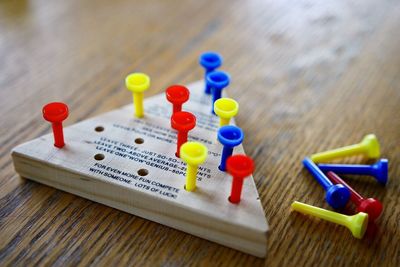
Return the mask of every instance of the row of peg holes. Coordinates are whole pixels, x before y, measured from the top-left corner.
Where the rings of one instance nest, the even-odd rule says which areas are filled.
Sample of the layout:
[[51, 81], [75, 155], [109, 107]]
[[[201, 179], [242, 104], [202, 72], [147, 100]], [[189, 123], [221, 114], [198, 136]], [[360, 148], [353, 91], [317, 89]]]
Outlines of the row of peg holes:
[[[140, 176], [144, 176], [148, 175], [149, 171], [146, 169], [142, 169], [144, 168], [137, 170], [137, 174]], [[94, 156], [95, 161], [96, 160], [99, 161], [104, 160], [105, 157], [104, 154], [99, 153]], [[144, 143], [144, 139], [142, 138], [137, 138], [133, 141], [137, 144], [142, 144]], [[105, 130], [106, 129], [102, 126], [99, 126], [95, 127], [95, 129], [96, 132], [101, 132]]]

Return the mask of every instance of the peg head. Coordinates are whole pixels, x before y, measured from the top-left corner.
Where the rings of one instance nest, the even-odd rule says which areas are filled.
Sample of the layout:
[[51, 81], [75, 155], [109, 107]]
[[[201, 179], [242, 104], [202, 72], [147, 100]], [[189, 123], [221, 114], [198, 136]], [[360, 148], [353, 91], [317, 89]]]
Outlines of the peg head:
[[65, 104], [61, 102], [53, 102], [45, 105], [42, 110], [43, 115], [44, 119], [52, 123], [62, 122], [63, 121], [68, 117], [69, 113], [68, 106]]
[[229, 119], [233, 117], [238, 113], [239, 107], [238, 103], [233, 99], [229, 98], [220, 98], [214, 102], [214, 111], [218, 116], [222, 118]]
[[336, 209], [343, 208], [348, 202], [350, 198], [351, 194], [348, 188], [347, 188], [341, 184], [336, 184], [331, 186], [330, 186], [327, 191], [325, 197], [330, 206]]
[[184, 86], [180, 85], [174, 85], [167, 88], [166, 93], [166, 97], [169, 102], [175, 105], [181, 105], [186, 102], [189, 98], [190, 92], [189, 94], [189, 90]]
[[233, 177], [238, 178], [244, 178], [249, 176], [253, 173], [254, 169], [254, 164], [253, 160], [249, 157], [245, 155], [233, 155], [227, 159], [226, 167], [229, 174], [230, 173]]
[[172, 128], [178, 131], [182, 131], [185, 132], [189, 131], [195, 127], [196, 123], [196, 118], [192, 113], [183, 111], [182, 111], [174, 113], [171, 117], [171, 124]]
[[383, 209], [383, 204], [382, 206], [381, 202], [376, 199], [372, 198], [367, 198], [369, 199], [363, 199], [358, 206], [357, 209], [358, 212], [363, 212], [368, 214], [371, 221], [372, 221], [378, 218], [381, 214]]
[[210, 72], [206, 77], [206, 81], [208, 85], [212, 88], [219, 90], [221, 90], [230, 84], [230, 77], [226, 72], [220, 71], [212, 71], [214, 72]]
[[386, 185], [388, 180], [388, 159], [381, 159], [371, 166], [372, 167], [375, 173], [375, 177], [378, 181], [380, 183], [384, 185]]
[[218, 135], [217, 136], [219, 141], [222, 145], [230, 147], [234, 147], [242, 143], [243, 139], [244, 139], [244, 135], [243, 131], [239, 127], [231, 125], [227, 125], [229, 126], [225, 126], [221, 127], [218, 131]]
[[221, 66], [222, 64], [223, 59], [222, 58], [218, 53], [214, 52], [206, 52], [200, 55], [199, 61], [200, 65], [204, 67], [207, 70], [213, 70]]
[[125, 82], [127, 89], [133, 92], [134, 93], [141, 93], [145, 91], [149, 88], [150, 84], [150, 77], [143, 73], [133, 73], [131, 74], [130, 74], [126, 77]]
[[366, 154], [368, 158], [375, 159], [380, 157], [380, 145], [377, 138], [374, 134], [369, 134], [365, 136], [361, 142], [361, 143], [365, 148]]
[[348, 222], [348, 227], [351, 231], [354, 237], [361, 239], [362, 239], [367, 229], [368, 225], [369, 218], [368, 214], [363, 212], [361, 212], [349, 217], [350, 219]]
[[186, 142], [181, 146], [180, 151], [180, 156], [183, 161], [190, 165], [197, 166], [203, 163], [206, 159], [208, 154], [208, 150], [207, 147], [200, 143], [196, 142]]

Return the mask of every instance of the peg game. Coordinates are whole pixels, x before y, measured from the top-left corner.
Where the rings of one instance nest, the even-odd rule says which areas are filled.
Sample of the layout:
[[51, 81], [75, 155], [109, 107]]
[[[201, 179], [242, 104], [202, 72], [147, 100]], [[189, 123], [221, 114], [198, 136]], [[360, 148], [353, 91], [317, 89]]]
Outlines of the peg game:
[[253, 160], [245, 154], [242, 143], [245, 137], [244, 130], [235, 125], [234, 115], [238, 114], [239, 104], [234, 100], [227, 97], [227, 87], [230, 82], [230, 75], [217, 69], [222, 65], [222, 57], [214, 52], [202, 54], [198, 63], [205, 69], [205, 79], [186, 86], [180, 85], [166, 86], [164, 93], [146, 98], [147, 92], [151, 90], [150, 77], [142, 73], [130, 73], [125, 80], [127, 94], [132, 93], [134, 103], [63, 128], [62, 124], [73, 111], [65, 104], [57, 102], [45, 105], [42, 110], [44, 119], [52, 124], [53, 132], [16, 147], [11, 151], [15, 169], [21, 176], [32, 180], [144, 218], [258, 257], [265, 257], [268, 226], [252, 174], [255, 168]]

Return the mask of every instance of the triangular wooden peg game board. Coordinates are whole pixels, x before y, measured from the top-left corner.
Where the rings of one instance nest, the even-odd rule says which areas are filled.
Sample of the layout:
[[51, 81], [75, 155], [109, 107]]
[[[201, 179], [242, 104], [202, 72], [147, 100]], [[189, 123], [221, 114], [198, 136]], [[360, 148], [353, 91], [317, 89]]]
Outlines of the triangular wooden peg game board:
[[[218, 169], [222, 147], [217, 140], [217, 132], [219, 125], [219, 118], [211, 113], [211, 96], [204, 93], [204, 85], [202, 81], [189, 85], [190, 99], [184, 105], [184, 109], [196, 115], [197, 125], [189, 134], [189, 141], [197, 141], [206, 145], [209, 151], [207, 161], [200, 166], [197, 178], [197, 186], [195, 192], [189, 192], [184, 189], [186, 164], [175, 156], [176, 146], [176, 132], [171, 128], [170, 121], [172, 107], [163, 93], [146, 99], [144, 104], [145, 114], [143, 118], [134, 118], [132, 104], [64, 128], [65, 144], [64, 148], [58, 148], [53, 145], [53, 135], [49, 134], [13, 148], [12, 155], [16, 171], [23, 177], [39, 182], [171, 227], [259, 257], [264, 257], [266, 253], [266, 235], [268, 227], [253, 178], [244, 180], [242, 199], [238, 205], [228, 201], [232, 180], [230, 175]], [[235, 148], [234, 153], [244, 153], [241, 145]]]

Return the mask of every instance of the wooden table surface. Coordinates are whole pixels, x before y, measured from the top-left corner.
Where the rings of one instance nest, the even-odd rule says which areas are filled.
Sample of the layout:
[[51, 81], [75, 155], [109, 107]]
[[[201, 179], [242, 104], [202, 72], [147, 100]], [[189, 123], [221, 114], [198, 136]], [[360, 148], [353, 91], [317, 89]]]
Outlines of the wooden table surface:
[[[117, 265], [160, 266], [210, 265], [289, 266], [313, 265], [328, 266], [400, 266], [399, 200], [400, 118], [400, 3], [396, 1], [311, 1], [123, 1], [52, 1], [38, 0], [30, 1], [2, 0], [0, 4], [0, 230], [0, 265], [38, 266]], [[71, 113], [66, 126], [129, 103], [131, 98], [124, 86], [124, 78], [129, 72], [142, 71], [152, 76], [152, 86], [147, 95], [159, 94], [169, 85], [176, 83], [186, 84], [202, 78], [203, 72], [197, 62], [199, 54], [207, 50], [216, 50], [225, 57], [224, 69], [230, 73], [233, 81], [228, 91], [241, 104], [237, 122], [245, 130], [244, 148], [256, 161], [255, 181], [271, 228], [268, 239], [268, 257], [260, 259], [143, 219], [19, 177], [13, 168], [9, 150], [16, 145], [50, 132], [50, 125], [41, 118], [41, 105], [56, 100], [68, 103]], [[315, 152], [357, 142], [367, 133], [375, 133], [381, 141], [382, 156], [390, 159], [390, 181], [386, 187], [380, 186], [370, 177], [345, 177], [363, 195], [376, 197], [384, 203], [385, 211], [378, 223], [379, 229], [376, 236], [357, 241], [346, 228], [290, 212], [290, 204], [295, 200], [330, 209], [324, 201], [324, 191], [302, 167], [302, 158]]]

